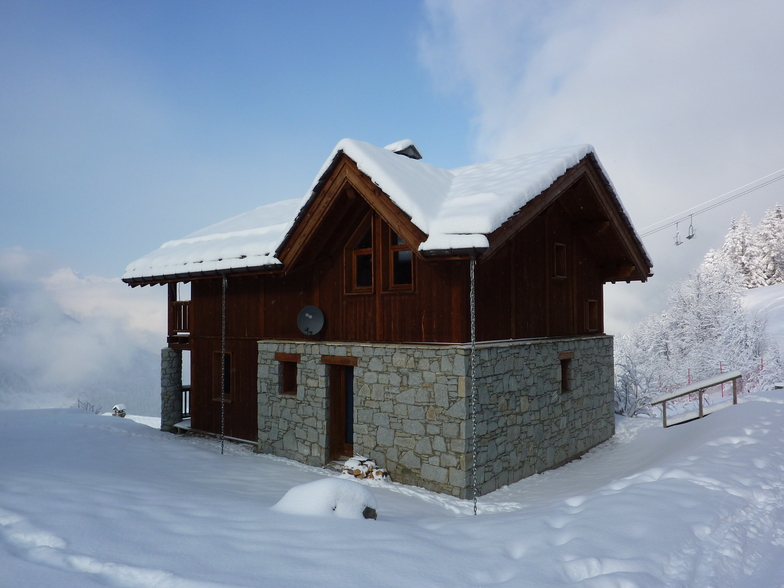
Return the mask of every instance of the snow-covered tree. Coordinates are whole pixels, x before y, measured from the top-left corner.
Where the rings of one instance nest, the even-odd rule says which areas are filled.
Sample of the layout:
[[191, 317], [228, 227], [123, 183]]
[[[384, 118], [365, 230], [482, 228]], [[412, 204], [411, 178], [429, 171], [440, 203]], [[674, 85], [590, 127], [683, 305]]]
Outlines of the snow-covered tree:
[[748, 216], [744, 213], [738, 222], [733, 218], [719, 255], [737, 266], [738, 271], [742, 277], [744, 287], [751, 288], [765, 285], [761, 263], [761, 252], [755, 231]]
[[756, 240], [760, 258], [757, 264], [766, 286], [784, 282], [784, 210], [777, 204], [775, 207], [767, 211], [760, 222], [756, 232]]
[[[769, 387], [784, 374], [776, 345], [766, 333], [764, 320], [744, 310], [741, 299], [744, 277], [724, 252], [711, 251], [698, 269], [686, 279], [673, 285], [668, 307], [662, 314], [647, 319], [629, 334], [616, 340], [616, 412], [632, 416], [645, 413], [651, 400], [686, 383], [688, 373], [693, 381], [716, 375], [721, 367], [722, 371], [740, 370], [744, 375], [744, 387], [749, 391]], [[762, 357], [766, 363], [762, 369]]]

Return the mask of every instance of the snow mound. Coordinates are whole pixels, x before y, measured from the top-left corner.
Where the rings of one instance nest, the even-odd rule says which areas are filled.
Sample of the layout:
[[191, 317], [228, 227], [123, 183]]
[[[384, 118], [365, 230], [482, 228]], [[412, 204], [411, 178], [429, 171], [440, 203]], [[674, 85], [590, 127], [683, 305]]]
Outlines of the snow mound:
[[[374, 518], [377, 510], [377, 503], [373, 494], [364, 486], [348, 479], [328, 478], [296, 486], [290, 489], [277, 504], [272, 507], [275, 511], [292, 514], [315, 516], [336, 516], [342, 518]], [[373, 510], [371, 517], [368, 508]]]

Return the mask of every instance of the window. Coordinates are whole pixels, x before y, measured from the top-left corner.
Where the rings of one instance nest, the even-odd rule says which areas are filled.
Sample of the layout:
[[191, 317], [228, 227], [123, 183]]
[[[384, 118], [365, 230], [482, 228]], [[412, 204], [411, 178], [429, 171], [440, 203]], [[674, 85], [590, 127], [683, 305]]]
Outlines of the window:
[[588, 332], [595, 332], [599, 330], [599, 308], [598, 301], [593, 299], [589, 299], [585, 301], [585, 330]]
[[279, 370], [280, 394], [285, 395], [297, 395], [297, 377], [298, 363], [300, 360], [300, 354], [282, 353], [276, 353], [275, 358], [279, 363]]
[[559, 359], [561, 366], [561, 393], [563, 394], [569, 392], [572, 388], [571, 363], [574, 357], [574, 352], [563, 352], [559, 354]]
[[390, 262], [390, 289], [395, 289], [400, 286], [409, 287], [413, 285], [413, 253], [406, 243], [397, 233], [390, 229], [390, 242], [389, 246]]
[[368, 293], [373, 292], [373, 239], [372, 220], [369, 216], [359, 228], [350, 242], [346, 252], [346, 270], [347, 292]]
[[566, 245], [561, 243], [554, 243], [553, 270], [553, 277], [558, 278], [567, 278], [567, 264]]
[[414, 252], [411, 246], [379, 216], [371, 212], [365, 218], [348, 241], [344, 251], [345, 277], [345, 292], [352, 294], [369, 294], [375, 292], [413, 292], [415, 279]]
[[223, 354], [223, 362], [221, 362], [221, 352], [217, 351], [213, 353], [213, 399], [229, 401], [231, 399], [232, 383], [231, 354], [227, 353]]
[[293, 362], [284, 361], [280, 363], [280, 378], [281, 386], [280, 393], [286, 395], [296, 395], [297, 391], [297, 363]]

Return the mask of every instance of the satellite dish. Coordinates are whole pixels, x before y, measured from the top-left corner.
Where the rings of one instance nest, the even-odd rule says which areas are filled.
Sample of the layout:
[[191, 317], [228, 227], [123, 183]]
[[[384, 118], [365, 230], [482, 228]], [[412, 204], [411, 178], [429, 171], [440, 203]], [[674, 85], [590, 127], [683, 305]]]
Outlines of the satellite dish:
[[297, 319], [297, 325], [301, 332], [306, 335], [316, 335], [321, 331], [324, 325], [324, 314], [318, 307], [310, 305], [303, 308], [300, 312]]

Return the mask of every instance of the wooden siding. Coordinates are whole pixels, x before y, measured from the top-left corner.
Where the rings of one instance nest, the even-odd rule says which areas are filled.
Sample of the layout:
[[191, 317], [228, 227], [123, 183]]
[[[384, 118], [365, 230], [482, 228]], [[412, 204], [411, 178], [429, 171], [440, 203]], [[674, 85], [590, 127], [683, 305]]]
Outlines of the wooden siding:
[[[227, 277], [226, 348], [232, 355], [232, 395], [226, 405], [226, 435], [255, 440], [257, 435], [257, 341], [277, 339], [373, 342], [467, 342], [470, 337], [469, 296], [469, 259], [422, 258], [416, 250], [420, 237], [398, 213], [390, 218], [376, 187], [365, 181], [350, 160], [342, 160], [325, 185], [330, 206], [316, 200], [293, 235], [280, 252], [293, 264], [284, 271]], [[651, 270], [637, 252], [630, 252], [624, 220], [591, 173], [563, 178], [490, 236], [490, 249], [477, 261], [477, 338], [481, 341], [603, 333], [603, 284], [612, 279], [639, 278]], [[220, 401], [213, 391], [213, 354], [220, 349], [221, 323], [221, 277], [193, 280], [191, 310], [192, 387], [191, 398], [194, 429], [220, 432]], [[352, 293], [349, 260], [359, 226], [373, 226], [373, 290]], [[413, 283], [409, 290], [393, 290], [389, 283], [389, 228], [405, 239], [413, 239]], [[297, 315], [306, 305], [317, 305], [325, 314], [325, 326], [317, 336], [305, 337], [297, 327]], [[583, 174], [587, 164], [579, 164]]]

